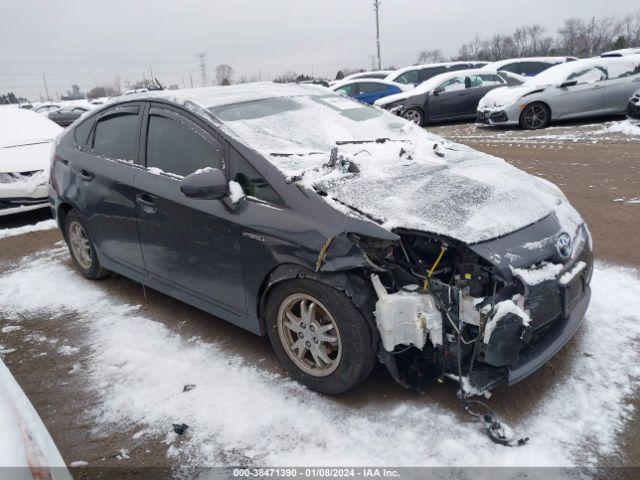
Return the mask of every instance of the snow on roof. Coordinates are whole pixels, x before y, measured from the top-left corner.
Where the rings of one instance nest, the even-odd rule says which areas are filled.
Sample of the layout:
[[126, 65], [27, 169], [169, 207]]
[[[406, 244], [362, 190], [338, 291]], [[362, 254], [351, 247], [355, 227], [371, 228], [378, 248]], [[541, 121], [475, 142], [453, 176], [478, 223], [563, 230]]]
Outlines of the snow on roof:
[[367, 75], [382, 74], [388, 75], [389, 74], [394, 72], [394, 70], [372, 70], [374, 71], [357, 72], [344, 77], [342, 80], [348, 80], [358, 78], [368, 78]]
[[567, 57], [524, 57], [522, 58], [515, 58], [507, 59], [488, 64], [482, 68], [492, 69], [496, 70], [504, 66], [512, 63], [531, 62], [539, 62], [553, 64], [563, 63], [567, 62]]
[[326, 88], [318, 85], [308, 84], [295, 84], [291, 83], [285, 84], [269, 82], [256, 82], [236, 85], [207, 87], [177, 90], [159, 90], [130, 95], [125, 98], [117, 96], [117, 100], [131, 100], [139, 98], [163, 98], [181, 104], [191, 102], [205, 109], [230, 104], [271, 98], [307, 95], [329, 92]]
[[407, 89], [407, 85], [401, 84], [391, 81], [382, 79], [368, 78], [354, 78], [346, 80], [348, 79], [343, 80], [331, 85], [330, 90], [334, 91], [337, 89], [347, 85], [358, 83], [377, 83], [391, 86], [395, 86], [401, 89]]
[[622, 49], [605, 52], [601, 54], [602, 57], [615, 56], [622, 56], [635, 55], [640, 54], [640, 48], [625, 48], [627, 49]]
[[6, 109], [0, 109], [0, 148], [22, 145], [53, 140], [63, 129], [46, 117], [26, 109], [20, 109], [8, 108]]
[[558, 84], [564, 82], [570, 74], [583, 68], [587, 68], [590, 66], [602, 66], [613, 65], [621, 63], [628, 63], [632, 61], [640, 62], [640, 55], [633, 55], [622, 57], [606, 57], [602, 58], [598, 57], [583, 59], [555, 65], [542, 72], [526, 81], [524, 85], [531, 86], [537, 86]]

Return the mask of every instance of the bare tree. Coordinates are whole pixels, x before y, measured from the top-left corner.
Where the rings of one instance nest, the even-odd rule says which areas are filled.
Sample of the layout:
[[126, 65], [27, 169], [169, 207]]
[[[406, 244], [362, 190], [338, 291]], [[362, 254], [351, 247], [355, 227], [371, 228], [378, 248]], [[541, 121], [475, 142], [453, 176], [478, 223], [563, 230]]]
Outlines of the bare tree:
[[290, 83], [295, 82], [295, 81], [298, 76], [298, 75], [295, 71], [289, 70], [285, 72], [284, 73], [277, 76], [273, 79], [273, 82], [278, 83]]
[[229, 65], [225, 64], [220, 65], [216, 66], [215, 71], [216, 78], [219, 85], [230, 85], [234, 72], [233, 68]]
[[422, 64], [431, 63], [437, 63], [444, 62], [445, 58], [442, 52], [442, 50], [438, 49], [434, 49], [432, 50], [424, 50], [420, 52], [418, 56], [418, 63]]

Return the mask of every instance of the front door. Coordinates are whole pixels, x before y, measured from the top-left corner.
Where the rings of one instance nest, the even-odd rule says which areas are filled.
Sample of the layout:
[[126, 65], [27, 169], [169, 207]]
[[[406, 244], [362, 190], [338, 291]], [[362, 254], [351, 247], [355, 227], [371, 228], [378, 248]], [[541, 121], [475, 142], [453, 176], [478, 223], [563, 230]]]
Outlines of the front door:
[[87, 225], [88, 232], [99, 251], [110, 260], [144, 272], [144, 265], [139, 241], [133, 183], [137, 169], [141, 122], [141, 103], [121, 105], [104, 111], [94, 125], [87, 141], [81, 143], [73, 168], [78, 186], [77, 204]]
[[606, 73], [603, 67], [595, 65], [580, 68], [567, 77], [566, 82], [576, 82], [576, 84], [563, 87], [549, 87], [557, 90], [553, 91], [553, 98], [551, 106], [554, 118], [574, 117], [590, 115], [603, 112], [604, 106], [604, 86], [606, 77]]
[[469, 93], [465, 86], [465, 75], [461, 74], [444, 82], [429, 95], [428, 114], [429, 120], [436, 120], [457, 117], [463, 114]]
[[227, 144], [215, 137], [201, 124], [187, 113], [170, 107], [152, 105], [144, 123], [146, 168], [136, 174], [135, 180], [137, 211], [143, 256], [149, 274], [186, 293], [218, 305], [237, 314], [246, 313], [246, 307], [242, 268], [241, 233], [231, 214], [220, 200], [191, 199], [180, 192], [180, 179], [200, 169], [209, 167], [225, 169]]

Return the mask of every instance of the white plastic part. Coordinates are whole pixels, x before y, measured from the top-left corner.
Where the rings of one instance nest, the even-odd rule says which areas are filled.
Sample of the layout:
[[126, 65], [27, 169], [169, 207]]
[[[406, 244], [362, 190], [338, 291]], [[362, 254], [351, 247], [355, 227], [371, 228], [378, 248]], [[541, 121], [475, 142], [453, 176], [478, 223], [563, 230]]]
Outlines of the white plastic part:
[[481, 312], [475, 307], [485, 299], [471, 296], [464, 292], [461, 292], [459, 302], [459, 319], [464, 322], [470, 324], [477, 326], [480, 326], [481, 322]]
[[391, 294], [388, 293], [376, 274], [372, 274], [371, 279], [379, 299], [376, 303], [376, 321], [385, 350], [392, 352], [397, 345], [411, 345], [423, 350], [428, 335], [434, 345], [442, 345], [442, 316], [430, 294], [403, 291]]

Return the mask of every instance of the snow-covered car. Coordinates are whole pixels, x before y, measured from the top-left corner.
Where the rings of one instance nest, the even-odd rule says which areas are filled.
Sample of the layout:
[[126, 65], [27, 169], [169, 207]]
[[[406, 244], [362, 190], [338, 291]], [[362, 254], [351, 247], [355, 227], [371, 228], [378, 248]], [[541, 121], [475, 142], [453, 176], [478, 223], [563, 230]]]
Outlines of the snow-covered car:
[[491, 63], [483, 67], [489, 70], [496, 70], [499, 72], [510, 72], [518, 75], [522, 77], [532, 77], [537, 75], [547, 69], [556, 65], [577, 60], [575, 57], [525, 57], [523, 58], [515, 58], [507, 59]]
[[452, 71], [463, 70], [483, 67], [489, 62], [445, 62], [443, 63], [437, 63], [418, 65], [414, 65], [396, 70], [388, 75], [385, 80], [408, 85], [416, 86], [433, 77], [440, 74]]
[[366, 71], [354, 73], [346, 76], [339, 80], [334, 80], [328, 83], [332, 86], [339, 82], [357, 79], [369, 78], [380, 79], [384, 79], [394, 71], [392, 70], [374, 70], [370, 71]]
[[55, 103], [40, 103], [42, 104], [34, 105], [34, 106], [32, 110], [36, 113], [42, 114], [46, 116], [50, 112], [58, 110], [62, 108], [61, 104]]
[[637, 90], [629, 101], [627, 106], [627, 110], [626, 110], [628, 118], [640, 120], [640, 89]]
[[566, 63], [552, 67], [519, 86], [495, 89], [482, 98], [478, 107], [477, 122], [492, 125], [518, 125], [526, 129], [537, 129], [546, 127], [551, 121], [615, 114], [624, 114], [629, 99], [640, 83], [640, 54], [622, 57], [591, 58]]
[[29, 110], [16, 108], [0, 108], [0, 216], [47, 207], [47, 186], [49, 175], [49, 166], [52, 143], [56, 137], [63, 129], [47, 118]]
[[48, 118], [64, 128], [69, 125], [79, 118], [84, 114], [91, 109], [88, 104], [85, 106], [78, 105], [74, 106], [70, 106], [61, 108], [60, 109], [48, 112]]
[[376, 101], [375, 105], [391, 111], [419, 125], [435, 122], [451, 121], [475, 118], [479, 100], [492, 89], [508, 86], [508, 82], [496, 72], [482, 68], [444, 73], [436, 76], [424, 82], [417, 87], [404, 93], [387, 96]]
[[384, 80], [369, 78], [359, 79], [345, 80], [337, 83], [330, 87], [330, 90], [342, 95], [350, 97], [365, 103], [372, 104], [379, 99], [403, 92], [411, 89], [411, 86], [396, 83]]
[[627, 49], [622, 49], [618, 50], [608, 51], [601, 54], [601, 57], [620, 57], [632, 55], [640, 55], [640, 48], [625, 48]]
[[432, 379], [450, 375], [480, 391], [521, 381], [555, 355], [578, 330], [589, 303], [593, 263], [591, 238], [583, 219], [554, 184], [521, 171], [502, 160], [446, 141], [395, 115], [314, 86], [256, 83], [233, 86], [149, 93], [120, 99], [91, 113], [65, 131], [56, 144], [49, 191], [53, 213], [68, 245], [74, 264], [81, 274], [94, 280], [112, 270], [193, 305], [256, 334], [268, 335], [277, 356], [292, 378], [319, 392], [335, 394], [348, 390], [367, 377], [378, 359], [402, 385], [423, 388]]

